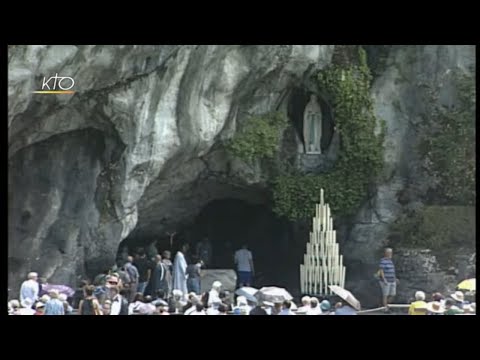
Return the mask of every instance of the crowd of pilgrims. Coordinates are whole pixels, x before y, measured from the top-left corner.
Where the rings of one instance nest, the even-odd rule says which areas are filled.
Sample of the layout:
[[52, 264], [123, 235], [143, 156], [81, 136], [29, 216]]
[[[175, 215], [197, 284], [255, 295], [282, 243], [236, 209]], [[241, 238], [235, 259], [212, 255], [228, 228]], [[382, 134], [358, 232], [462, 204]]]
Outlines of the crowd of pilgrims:
[[[8, 302], [8, 310], [11, 315], [177, 315], [293, 315], [295, 311], [302, 310], [311, 315], [331, 312], [331, 307], [328, 301], [319, 302], [316, 298], [303, 297], [303, 307], [298, 309], [291, 300], [273, 304], [267, 301], [259, 303], [252, 301], [243, 296], [234, 297], [229, 291], [224, 290], [220, 281], [214, 281], [210, 289], [202, 293], [200, 291], [201, 271], [210, 261], [211, 250], [208, 239], [204, 239], [196, 246], [196, 251], [190, 254], [188, 244], [183, 245], [177, 253], [174, 262], [171, 261], [171, 251], [153, 254], [143, 248], [138, 248], [132, 257], [125, 248], [117, 259], [117, 265], [96, 276], [92, 281], [82, 280], [75, 292], [69, 296], [54, 289], [44, 290], [45, 279], [39, 278], [36, 272], [29, 273], [27, 280], [22, 283], [20, 291], [20, 300], [15, 299]], [[253, 265], [251, 253], [243, 247], [236, 255], [246, 254], [253, 271]], [[177, 281], [178, 273], [183, 271], [187, 274]]]
[[[139, 247], [131, 257], [126, 249], [120, 253], [115, 266], [96, 276], [93, 281], [82, 280], [77, 289], [68, 295], [55, 288], [46, 289], [46, 281], [33, 272], [29, 273], [26, 280], [21, 285], [19, 299], [9, 300], [7, 312], [11, 315], [192, 315], [293, 315], [297, 314], [314, 315], [356, 315], [355, 311], [341, 301], [335, 302], [333, 307], [327, 299], [320, 301], [315, 297], [304, 296], [299, 308], [291, 301], [284, 301], [276, 303], [252, 301], [244, 296], [235, 297], [230, 292], [223, 289], [221, 281], [214, 281], [210, 289], [200, 293], [201, 271], [211, 260], [211, 250], [208, 240], [204, 239], [198, 245], [194, 254], [190, 255], [188, 244], [183, 245], [177, 253], [172, 263], [170, 250], [154, 254]], [[411, 315], [432, 314], [476, 314], [475, 304], [464, 301], [462, 292], [458, 291], [447, 299], [436, 293], [431, 303], [425, 303], [425, 294], [418, 290], [408, 312]], [[236, 257], [245, 253], [246, 265], [253, 272], [252, 253], [244, 247], [236, 253]]]

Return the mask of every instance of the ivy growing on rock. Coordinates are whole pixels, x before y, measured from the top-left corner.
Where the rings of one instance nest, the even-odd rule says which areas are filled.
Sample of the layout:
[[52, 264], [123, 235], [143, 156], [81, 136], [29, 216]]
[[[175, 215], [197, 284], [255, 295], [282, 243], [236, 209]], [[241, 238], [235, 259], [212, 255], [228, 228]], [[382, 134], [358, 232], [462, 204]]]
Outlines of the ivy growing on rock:
[[273, 112], [265, 114], [254, 116], [248, 119], [243, 127], [227, 145], [227, 149], [231, 154], [240, 158], [247, 162], [251, 163], [255, 159], [272, 159], [279, 149], [280, 142], [283, 132], [287, 126], [288, 122], [284, 115], [278, 112]]
[[273, 191], [275, 212], [292, 220], [307, 219], [313, 215], [315, 205], [319, 200], [320, 187], [326, 190], [326, 198], [336, 215], [350, 215], [354, 213], [366, 197], [369, 184], [376, 180], [382, 169], [383, 161], [384, 122], [378, 122], [374, 114], [372, 100], [370, 96], [371, 74], [366, 62], [366, 54], [360, 47], [357, 64], [342, 65], [333, 65], [321, 71], [318, 75], [318, 84], [323, 93], [328, 94], [333, 105], [336, 126], [341, 138], [341, 152], [334, 169], [330, 173], [318, 175], [285, 174], [275, 179]]
[[439, 104], [438, 90], [429, 90], [429, 115], [425, 119], [421, 133], [420, 146], [420, 153], [424, 158], [423, 167], [431, 179], [430, 184], [431, 190], [428, 202], [435, 204], [460, 205], [474, 205], [476, 193], [475, 183], [476, 161], [475, 109], [476, 105], [475, 84], [475, 77], [457, 74], [453, 73], [453, 82], [456, 86], [457, 106], [453, 107], [446, 107]]
[[474, 249], [475, 247], [475, 207], [471, 206], [427, 206], [417, 211], [403, 214], [391, 227], [391, 236], [399, 243], [406, 246], [420, 248], [426, 248], [434, 250], [444, 250], [448, 251], [453, 249], [457, 250], [463, 246]]

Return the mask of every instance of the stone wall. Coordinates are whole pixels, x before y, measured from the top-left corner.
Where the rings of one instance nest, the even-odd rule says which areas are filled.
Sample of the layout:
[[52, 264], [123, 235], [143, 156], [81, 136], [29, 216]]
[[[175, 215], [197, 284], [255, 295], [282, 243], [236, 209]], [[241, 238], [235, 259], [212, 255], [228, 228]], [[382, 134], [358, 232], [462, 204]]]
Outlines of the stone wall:
[[394, 254], [394, 261], [396, 266], [397, 276], [400, 281], [397, 290], [397, 297], [395, 302], [403, 303], [411, 300], [417, 290], [425, 291], [427, 297], [435, 292], [440, 292], [444, 294], [454, 293], [457, 283], [467, 278], [475, 277], [476, 267], [476, 253], [467, 253], [465, 249], [449, 255], [452, 260], [452, 266], [445, 265], [440, 259], [446, 254], [439, 254], [427, 249], [411, 249], [406, 248], [396, 250]]
[[232, 293], [235, 291], [237, 278], [235, 271], [230, 269], [208, 269], [203, 271], [203, 275], [201, 279], [201, 291], [202, 293], [210, 290], [214, 281], [220, 281], [222, 284], [222, 290], [227, 290]]

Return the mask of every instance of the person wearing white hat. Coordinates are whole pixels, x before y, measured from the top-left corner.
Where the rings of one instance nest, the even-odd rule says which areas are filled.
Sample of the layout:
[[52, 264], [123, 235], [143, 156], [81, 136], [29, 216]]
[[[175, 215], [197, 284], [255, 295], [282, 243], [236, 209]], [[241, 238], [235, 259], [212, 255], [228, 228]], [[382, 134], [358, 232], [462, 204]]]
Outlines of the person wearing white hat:
[[37, 311], [33, 314], [36, 315], [44, 315], [45, 308], [45, 304], [43, 302], [39, 301], [40, 302], [37, 302], [35, 306], [36, 310]]
[[439, 301], [432, 301], [434, 302], [429, 302], [426, 307], [429, 314], [430, 315], [442, 315], [444, 314], [446, 310]]
[[268, 315], [272, 315], [272, 309], [274, 308], [275, 304], [272, 302], [267, 301], [263, 301], [262, 303], [263, 307], [267, 314]]
[[455, 305], [459, 308], [462, 309], [465, 304], [466, 304], [463, 292], [461, 291], [457, 291], [449, 296], [456, 301]]
[[21, 305], [25, 307], [25, 299], [30, 299], [29, 303], [31, 307], [38, 298], [39, 292], [40, 290], [38, 282], [38, 274], [35, 272], [30, 272], [27, 276], [27, 280], [22, 283], [20, 291], [20, 301]]

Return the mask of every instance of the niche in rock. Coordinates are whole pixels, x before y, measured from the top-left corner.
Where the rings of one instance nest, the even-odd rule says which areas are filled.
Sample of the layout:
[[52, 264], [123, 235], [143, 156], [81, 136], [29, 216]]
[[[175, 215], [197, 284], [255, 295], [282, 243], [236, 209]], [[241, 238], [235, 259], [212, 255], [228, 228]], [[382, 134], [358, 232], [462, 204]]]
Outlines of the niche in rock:
[[314, 93], [302, 88], [294, 88], [291, 93], [287, 108], [288, 116], [290, 120], [293, 124], [298, 137], [302, 144], [302, 153], [309, 154], [324, 154], [331, 144], [334, 130], [334, 122], [331, 107], [322, 96]]

